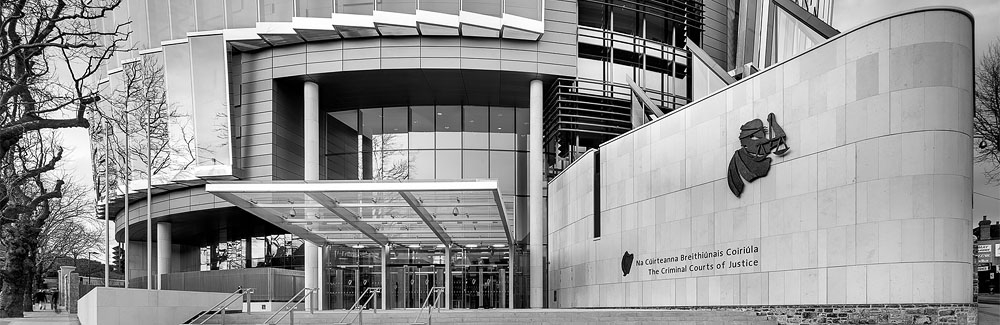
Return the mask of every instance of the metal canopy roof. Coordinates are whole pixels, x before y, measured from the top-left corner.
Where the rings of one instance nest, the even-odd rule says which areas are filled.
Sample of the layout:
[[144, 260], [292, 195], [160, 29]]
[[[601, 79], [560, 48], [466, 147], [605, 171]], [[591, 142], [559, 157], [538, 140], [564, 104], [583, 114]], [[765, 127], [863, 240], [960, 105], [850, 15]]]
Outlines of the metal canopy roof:
[[500, 194], [496, 180], [455, 180], [450, 181], [329, 181], [215, 182], [205, 185], [207, 191], [291, 233], [316, 244], [373, 245], [478, 245], [513, 244], [506, 208]]

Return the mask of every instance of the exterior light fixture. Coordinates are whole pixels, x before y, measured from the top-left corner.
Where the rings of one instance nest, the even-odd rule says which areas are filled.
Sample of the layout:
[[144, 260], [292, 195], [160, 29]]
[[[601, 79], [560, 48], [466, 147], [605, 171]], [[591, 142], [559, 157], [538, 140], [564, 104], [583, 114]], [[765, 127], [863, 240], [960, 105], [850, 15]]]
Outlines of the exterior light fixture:
[[447, 247], [443, 244], [439, 244], [435, 246], [438, 248], [443, 248]]
[[467, 248], [476, 248], [480, 246], [476, 244], [475, 244], [468, 244], [464, 246]]
[[361, 244], [357, 244], [350, 247], [354, 248], [359, 249], [365, 248], [365, 246]]
[[415, 244], [411, 244], [413, 245], [408, 245], [409, 248], [419, 248], [422, 246]]
[[454, 207], [452, 211], [453, 216], [458, 216], [459, 214], [459, 212], [458, 207]]
[[506, 244], [493, 244], [492, 247], [499, 248], [506, 247]]

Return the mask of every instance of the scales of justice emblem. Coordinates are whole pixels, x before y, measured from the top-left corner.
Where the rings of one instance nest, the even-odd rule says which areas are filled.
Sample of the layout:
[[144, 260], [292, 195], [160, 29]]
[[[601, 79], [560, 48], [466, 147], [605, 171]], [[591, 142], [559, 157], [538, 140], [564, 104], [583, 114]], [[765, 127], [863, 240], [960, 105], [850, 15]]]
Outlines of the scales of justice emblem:
[[743, 180], [751, 182], [768, 174], [772, 159], [768, 156], [772, 153], [778, 156], [783, 156], [788, 152], [789, 148], [786, 142], [787, 137], [783, 129], [777, 122], [774, 113], [770, 113], [767, 118], [768, 124], [766, 128], [760, 119], [754, 119], [741, 126], [740, 130], [739, 139], [742, 147], [734, 152], [729, 164], [727, 178], [729, 187], [733, 194], [739, 198], [745, 187]]

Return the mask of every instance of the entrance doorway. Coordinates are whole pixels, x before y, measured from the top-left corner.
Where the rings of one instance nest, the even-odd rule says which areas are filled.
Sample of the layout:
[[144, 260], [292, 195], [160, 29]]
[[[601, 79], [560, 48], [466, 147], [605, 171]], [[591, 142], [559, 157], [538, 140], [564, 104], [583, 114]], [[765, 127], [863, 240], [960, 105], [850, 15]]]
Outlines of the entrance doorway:
[[[395, 266], [386, 266], [389, 270], [387, 281], [387, 307], [391, 309], [400, 308], [420, 308], [426, 299], [431, 288], [438, 286], [444, 286], [444, 265], [424, 265], [420, 266], [406, 265], [397, 265]], [[442, 308], [444, 304], [442, 300], [441, 304]]]
[[507, 275], [508, 269], [506, 265], [479, 265], [475, 266], [466, 266], [458, 267], [462, 270], [453, 270], [452, 303], [453, 308], [466, 308], [470, 309], [487, 308], [507, 308], [507, 303], [508, 279]]
[[[453, 248], [450, 258], [441, 247], [424, 247], [420, 248], [399, 248], [390, 250], [385, 263], [385, 285], [383, 291], [386, 301], [385, 307], [390, 309], [411, 308], [420, 308], [428, 298], [431, 288], [451, 286], [451, 307], [467, 309], [494, 308], [509, 308], [509, 271], [507, 251], [488, 247], [483, 249]], [[326, 271], [326, 307], [332, 309], [350, 309], [367, 287], [382, 288], [381, 248], [373, 249], [329, 250]], [[446, 262], [451, 258], [451, 278], [447, 278]], [[442, 296], [438, 303], [441, 308], [445, 308], [447, 297]], [[381, 298], [373, 305], [381, 307]]]

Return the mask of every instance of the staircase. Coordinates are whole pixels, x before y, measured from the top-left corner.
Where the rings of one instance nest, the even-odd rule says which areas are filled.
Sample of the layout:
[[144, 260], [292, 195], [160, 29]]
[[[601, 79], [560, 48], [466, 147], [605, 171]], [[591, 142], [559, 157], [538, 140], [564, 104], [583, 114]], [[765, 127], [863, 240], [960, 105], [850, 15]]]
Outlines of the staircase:
[[[431, 324], [624, 324], [668, 324], [691, 325], [714, 324], [760, 325], [773, 325], [778, 323], [750, 312], [706, 310], [607, 309], [500, 309], [464, 310], [444, 310], [432, 312]], [[362, 317], [365, 324], [411, 324], [415, 315], [416, 309], [380, 311], [376, 314], [367, 309]], [[316, 311], [315, 313], [299, 312], [294, 315], [295, 324], [329, 324], [339, 321], [347, 311]], [[225, 314], [225, 324], [262, 324], [268, 313], [255, 313], [251, 315], [241, 314]], [[424, 311], [418, 322], [427, 323], [427, 312]], [[207, 324], [222, 324], [222, 319], [217, 317]], [[280, 324], [289, 324], [287, 318]], [[359, 324], [355, 318], [354, 324]]]

